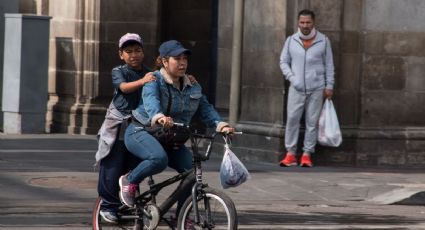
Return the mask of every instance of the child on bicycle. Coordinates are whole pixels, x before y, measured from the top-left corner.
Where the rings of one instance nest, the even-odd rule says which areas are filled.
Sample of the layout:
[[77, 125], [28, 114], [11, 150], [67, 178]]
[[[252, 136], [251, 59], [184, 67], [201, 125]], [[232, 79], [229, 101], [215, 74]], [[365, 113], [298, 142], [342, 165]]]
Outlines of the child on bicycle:
[[143, 42], [139, 34], [127, 33], [120, 38], [118, 46], [119, 50], [118, 53], [120, 58], [125, 64], [116, 67], [112, 69], [112, 81], [114, 89], [114, 95], [106, 114], [105, 119], [98, 133], [98, 150], [96, 153], [96, 162], [100, 164], [99, 171], [98, 191], [99, 195], [102, 199], [100, 214], [105, 221], [113, 223], [118, 222], [117, 211], [121, 203], [118, 196], [119, 189], [118, 182], [119, 177], [137, 164], [137, 158], [128, 153], [120, 134], [120, 129], [122, 125], [130, 116], [132, 110], [136, 108], [139, 102], [141, 93], [141, 87], [151, 81], [156, 80], [149, 68], [142, 64], [144, 57]]
[[[180, 173], [192, 169], [192, 153], [183, 144], [173, 148], [165, 148], [150, 134], [146, 131], [145, 127], [150, 127], [160, 125], [167, 127], [173, 126], [173, 122], [177, 122], [189, 124], [194, 116], [199, 117], [207, 126], [216, 128], [218, 132], [234, 132], [234, 129], [224, 122], [212, 105], [207, 101], [206, 96], [202, 94], [202, 88], [198, 83], [190, 81], [186, 73], [188, 65], [188, 57], [191, 53], [191, 51], [183, 47], [181, 43], [175, 40], [171, 40], [161, 44], [159, 50], [160, 56], [156, 59], [160, 69], [154, 72], [154, 76], [158, 79], [145, 85], [142, 92], [142, 97], [138, 106], [132, 113], [132, 118], [134, 121], [130, 123], [125, 133], [125, 144], [129, 151], [136, 156], [142, 161], [130, 172], [120, 177], [119, 183], [120, 187], [120, 198], [125, 205], [132, 207], [135, 201], [135, 196], [138, 184], [146, 177], [162, 172], [168, 165]], [[187, 190], [185, 195], [179, 198], [176, 213], [177, 216], [182, 204], [190, 194], [191, 190]], [[171, 106], [167, 105], [171, 99]], [[170, 111], [165, 112], [168, 106]]]

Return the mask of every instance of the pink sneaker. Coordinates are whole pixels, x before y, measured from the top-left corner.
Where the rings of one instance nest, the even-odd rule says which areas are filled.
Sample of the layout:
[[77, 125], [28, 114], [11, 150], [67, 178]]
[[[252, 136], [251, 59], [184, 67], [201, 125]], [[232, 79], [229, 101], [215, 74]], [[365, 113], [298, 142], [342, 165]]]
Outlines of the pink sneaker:
[[138, 189], [138, 186], [129, 182], [126, 173], [126, 175], [121, 176], [119, 180], [120, 191], [119, 195], [122, 202], [129, 207], [133, 207], [134, 205], [136, 193]]

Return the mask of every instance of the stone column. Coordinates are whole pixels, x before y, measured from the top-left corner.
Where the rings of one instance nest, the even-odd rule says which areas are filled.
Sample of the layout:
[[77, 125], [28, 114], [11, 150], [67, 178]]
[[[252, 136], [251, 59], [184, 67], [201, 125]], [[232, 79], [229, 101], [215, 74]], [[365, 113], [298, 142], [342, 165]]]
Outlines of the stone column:
[[4, 132], [16, 134], [25, 133], [43, 133], [45, 130], [45, 117], [47, 97], [47, 82], [49, 26], [49, 21], [50, 17], [44, 16], [13, 14], [5, 14], [5, 37], [3, 83], [3, 106], [2, 110], [4, 113]]
[[77, 51], [78, 55], [77, 66], [78, 71], [76, 77], [75, 97], [76, 103], [70, 107], [70, 117], [68, 129], [68, 133], [79, 133], [84, 134], [97, 132], [97, 127], [92, 127], [92, 125], [88, 118], [89, 114], [96, 111], [104, 111], [102, 107], [91, 101], [97, 97], [98, 93], [97, 89], [99, 72], [99, 37], [100, 15], [100, 0], [93, 0], [91, 1], [84, 1], [80, 3], [79, 10], [79, 17], [81, 21], [76, 32], [79, 40]]
[[89, 121], [89, 114], [104, 114], [104, 108], [92, 102], [98, 93], [97, 89], [99, 66], [99, 35], [100, 13], [100, 0], [85, 1], [80, 0], [78, 1], [51, 1], [49, 6], [51, 15], [53, 15], [51, 41], [52, 50], [51, 55], [52, 58], [50, 63], [51, 69], [49, 79], [49, 98], [47, 119], [48, 123], [46, 128], [48, 132], [60, 132], [86, 134], [91, 133], [96, 133], [98, 128], [95, 122]]
[[425, 164], [425, 106], [425, 52], [425, 24], [421, 23], [425, 18], [425, 14], [420, 13], [425, 11], [425, 2], [418, 0], [407, 0], [403, 1], [389, 0], [378, 0], [374, 1], [363, 1], [362, 27], [360, 41], [362, 51], [360, 95], [359, 128], [358, 132], [360, 137], [357, 142], [357, 149], [356, 164], [361, 165], [374, 165], [414, 167], [422, 168]]
[[[282, 133], [284, 98], [283, 76], [279, 68], [279, 60], [280, 54], [286, 34], [286, 25], [287, 1], [275, 0], [271, 1], [251, 0], [244, 3], [242, 58], [240, 89], [240, 113], [236, 128], [244, 132], [244, 138], [237, 138], [234, 143], [235, 151], [243, 155], [242, 159], [259, 160], [265, 160], [275, 162], [281, 155], [283, 145], [281, 141]], [[216, 106], [221, 110], [229, 109], [229, 97], [231, 65], [232, 38], [234, 1], [220, 1], [219, 7], [218, 66]]]

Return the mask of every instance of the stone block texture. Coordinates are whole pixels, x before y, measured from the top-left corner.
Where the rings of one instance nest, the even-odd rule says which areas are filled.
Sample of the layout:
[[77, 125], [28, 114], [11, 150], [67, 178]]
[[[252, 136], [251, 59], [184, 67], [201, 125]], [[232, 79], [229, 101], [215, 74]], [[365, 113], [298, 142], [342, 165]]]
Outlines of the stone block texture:
[[[279, 56], [285, 39], [297, 29], [296, 15], [299, 10], [309, 8], [316, 12], [316, 27], [328, 36], [332, 44], [336, 70], [335, 77], [336, 81], [333, 101], [337, 110], [344, 139], [343, 144], [337, 148], [318, 147], [314, 159], [318, 164], [377, 165], [390, 166], [399, 165], [416, 166], [425, 165], [423, 145], [425, 137], [425, 119], [423, 105], [425, 101], [425, 23], [425, 0], [244, 0], [242, 59], [238, 125], [247, 135], [247, 141], [236, 144], [236, 148], [245, 151], [247, 159], [275, 161], [282, 155], [286, 112], [285, 104], [287, 84], [279, 68]], [[151, 0], [101, 0], [85, 1], [63, 0], [59, 1], [37, 0], [21, 4], [25, 11], [40, 13], [54, 17], [51, 22], [49, 64], [49, 100], [47, 117], [50, 131], [77, 133], [95, 133], [103, 118], [106, 107], [112, 96], [110, 73], [112, 67], [121, 63], [117, 54], [117, 42], [122, 33], [131, 32], [140, 33], [145, 42], [146, 64], [152, 65], [160, 42], [170, 39], [178, 39], [193, 51], [190, 61], [189, 72], [195, 76], [204, 88], [204, 92], [226, 118], [229, 107], [234, 10], [234, 0], [225, 1], [213, 0], [202, 1], [194, 0], [161, 1]]]

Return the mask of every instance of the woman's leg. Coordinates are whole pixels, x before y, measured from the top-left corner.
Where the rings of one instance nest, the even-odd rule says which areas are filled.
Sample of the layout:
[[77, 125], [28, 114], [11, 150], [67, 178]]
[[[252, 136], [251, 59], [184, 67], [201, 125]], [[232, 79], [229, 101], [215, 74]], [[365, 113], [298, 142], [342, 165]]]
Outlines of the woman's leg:
[[142, 160], [128, 175], [128, 181], [133, 184], [138, 184], [145, 178], [163, 171], [167, 167], [168, 161], [167, 153], [165, 151], [158, 141], [143, 129], [132, 124], [130, 124], [126, 131], [125, 138], [125, 144], [128, 150], [129, 151], [140, 159]]
[[126, 148], [126, 150], [124, 162], [124, 166], [123, 170], [120, 175], [123, 175], [131, 171], [139, 165], [137, 164], [140, 164], [142, 160], [138, 158], [138, 157], [134, 155]]
[[120, 177], [119, 180], [120, 191], [119, 195], [122, 202], [126, 205], [130, 207], [134, 206], [135, 198], [139, 183], [145, 178], [163, 171], [167, 167], [168, 161], [167, 154], [157, 140], [143, 129], [132, 124], [130, 124], [126, 130], [125, 137], [125, 144], [128, 150], [142, 161], [129, 173]]

